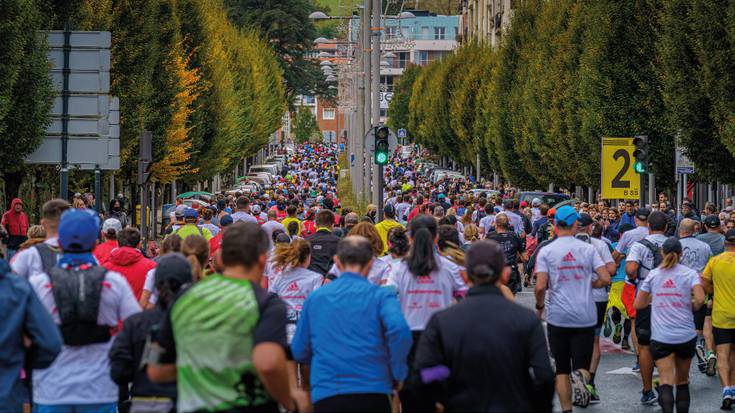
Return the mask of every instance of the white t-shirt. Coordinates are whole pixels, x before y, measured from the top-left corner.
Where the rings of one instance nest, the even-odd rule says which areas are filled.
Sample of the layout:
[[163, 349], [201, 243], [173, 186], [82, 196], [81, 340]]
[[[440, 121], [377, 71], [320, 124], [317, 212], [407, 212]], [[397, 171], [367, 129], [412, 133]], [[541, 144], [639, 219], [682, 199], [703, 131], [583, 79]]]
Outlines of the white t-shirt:
[[[22, 277], [27, 279], [34, 275], [43, 273], [43, 265], [41, 257], [38, 251], [35, 247], [31, 247], [15, 254], [10, 263], [13, 272]], [[44, 241], [44, 243], [54, 248], [58, 248], [58, 238], [54, 237]]]
[[457, 268], [445, 264], [450, 262], [439, 255], [435, 255], [439, 268], [427, 276], [415, 276], [409, 270], [405, 261], [401, 261], [390, 274], [386, 285], [396, 287], [403, 315], [412, 331], [422, 331], [433, 314], [438, 311], [448, 307], [452, 304], [455, 293], [466, 291], [466, 286], [462, 280], [456, 280], [454, 273]]
[[495, 215], [487, 215], [481, 219], [479, 223], [479, 227], [483, 229], [485, 234], [489, 233], [495, 225]]
[[[33, 399], [34, 403], [55, 405], [76, 404], [112, 403], [118, 401], [118, 386], [112, 380], [110, 376], [109, 352], [114, 338], [107, 342], [82, 346], [63, 346], [61, 352], [49, 368], [33, 370]], [[104, 280], [97, 323], [101, 325], [117, 326], [119, 321], [141, 311], [140, 307], [124, 277], [117, 272], [108, 272]], [[45, 272], [31, 276], [30, 282], [38, 298], [51, 315], [55, 323], [60, 324], [49, 276]]]
[[557, 239], [540, 250], [536, 263], [536, 272], [548, 273], [548, 292], [547, 323], [559, 327], [581, 328], [594, 326], [597, 321], [596, 309], [592, 291], [592, 282], [597, 280], [596, 270], [605, 265], [599, 254], [592, 245], [570, 236], [564, 236]]
[[650, 293], [652, 298], [651, 305], [651, 339], [659, 342], [669, 344], [678, 344], [688, 342], [696, 337], [696, 333], [691, 303], [691, 296], [693, 287], [700, 284], [700, 278], [697, 272], [678, 263], [675, 267], [666, 270], [659, 268], [652, 270], [640, 285], [640, 290]]
[[143, 286], [144, 291], [149, 291], [151, 294], [149, 298], [149, 304], [156, 304], [157, 300], [157, 290], [155, 287], [155, 268], [148, 270], [144, 284], [144, 288]]
[[273, 238], [272, 237], [272, 233], [277, 229], [280, 229], [286, 232], [286, 229], [280, 222], [273, 220], [266, 222], [262, 224], [261, 228], [267, 233], [269, 239]]
[[[369, 282], [376, 285], [380, 285], [385, 284], [388, 278], [391, 268], [388, 262], [380, 259], [376, 257], [368, 274], [367, 278]], [[328, 273], [336, 277], [340, 277], [340, 272], [336, 265], [337, 264], [333, 264]]]
[[257, 223], [257, 219], [255, 217], [248, 213], [240, 211], [233, 213], [231, 216], [233, 220], [233, 224], [239, 221]]
[[516, 234], [520, 234], [524, 228], [523, 224], [523, 220], [521, 216], [511, 211], [504, 211], [503, 213], [507, 216], [510, 224]]
[[[594, 238], [590, 238], [590, 242], [600, 256], [602, 260], [606, 265], [609, 263], [614, 263], [610, 249], [609, 245], [603, 240]], [[596, 302], [608, 302], [608, 291], [606, 287], [601, 288], [593, 288], [593, 297]]]
[[276, 294], [282, 300], [287, 304], [287, 335], [288, 343], [290, 344], [295, 333], [297, 324], [303, 304], [306, 299], [313, 291], [321, 286], [323, 282], [323, 275], [304, 268], [292, 268], [282, 272], [276, 277], [269, 281], [268, 290]]
[[679, 263], [701, 274], [710, 258], [713, 254], [710, 245], [693, 237], [680, 238], [680, 242], [682, 245], [682, 255]]
[[615, 249], [618, 253], [623, 254], [628, 251], [633, 244], [649, 235], [648, 228], [640, 226], [633, 229], [626, 231], [621, 237]]
[[[645, 279], [648, 274], [654, 267], [654, 256], [650, 249], [640, 242], [635, 242], [630, 248], [629, 252], [626, 258], [626, 262], [635, 262], [639, 264], [639, 269], [638, 273], [639, 281]], [[664, 234], [655, 234], [644, 237], [659, 248], [663, 245], [667, 238]]]

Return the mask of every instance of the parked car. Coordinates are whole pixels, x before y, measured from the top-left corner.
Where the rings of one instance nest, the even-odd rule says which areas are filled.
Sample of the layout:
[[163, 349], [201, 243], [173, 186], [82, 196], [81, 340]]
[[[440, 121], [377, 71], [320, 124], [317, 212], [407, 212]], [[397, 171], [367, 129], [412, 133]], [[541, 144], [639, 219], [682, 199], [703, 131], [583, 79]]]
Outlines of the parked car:
[[255, 173], [253, 174], [249, 174], [244, 177], [248, 180], [255, 182], [265, 189], [269, 189], [273, 184], [275, 180], [273, 176], [269, 173]]
[[402, 159], [406, 159], [410, 158], [413, 152], [413, 148], [409, 145], [406, 145], [401, 147], [400, 152], [400, 156]]
[[455, 171], [449, 170], [445, 170], [437, 169], [432, 173], [431, 178], [432, 183], [436, 183], [445, 179], [452, 180], [456, 180], [462, 182], [466, 182], [466, 177], [460, 173]]
[[260, 165], [256, 165], [250, 166], [248, 171], [248, 175], [253, 175], [251, 174], [265, 172], [270, 174], [274, 176], [280, 173], [278, 166], [274, 164], [264, 164]]
[[489, 189], [485, 189], [479, 188], [481, 189], [473, 189], [469, 191], [476, 197], [484, 197], [488, 199], [493, 197], [495, 196], [499, 196], [500, 192], [496, 190]]
[[518, 195], [518, 201], [521, 202], [525, 201], [529, 205], [531, 205], [533, 198], [539, 198], [546, 205], [553, 206], [561, 202], [569, 200], [570, 196], [566, 194], [561, 193], [541, 192], [520, 192]]

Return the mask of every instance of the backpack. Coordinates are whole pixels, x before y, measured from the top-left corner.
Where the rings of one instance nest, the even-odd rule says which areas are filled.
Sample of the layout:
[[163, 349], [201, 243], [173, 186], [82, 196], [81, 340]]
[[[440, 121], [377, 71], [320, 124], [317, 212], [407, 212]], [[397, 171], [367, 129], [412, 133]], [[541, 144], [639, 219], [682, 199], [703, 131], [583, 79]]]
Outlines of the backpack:
[[91, 344], [108, 342], [111, 338], [110, 327], [106, 325], [98, 325], [97, 321], [101, 300], [102, 286], [107, 270], [102, 267], [95, 266], [84, 270], [69, 270], [54, 266], [48, 273], [56, 306], [61, 323], [60, 329], [65, 346], [81, 346]]
[[41, 258], [42, 264], [42, 269], [44, 273], [49, 274], [51, 269], [56, 267], [59, 250], [58, 248], [55, 248], [45, 243], [41, 243], [34, 246], [38, 253]]
[[641, 263], [639, 266], [639, 272], [641, 267], [642, 267], [649, 271], [658, 267], [663, 261], [663, 257], [660, 251], [659, 247], [650, 241], [644, 238], [638, 242], [646, 247], [653, 255], [654, 261], [653, 259], [653, 264], [652, 268], [647, 268]]

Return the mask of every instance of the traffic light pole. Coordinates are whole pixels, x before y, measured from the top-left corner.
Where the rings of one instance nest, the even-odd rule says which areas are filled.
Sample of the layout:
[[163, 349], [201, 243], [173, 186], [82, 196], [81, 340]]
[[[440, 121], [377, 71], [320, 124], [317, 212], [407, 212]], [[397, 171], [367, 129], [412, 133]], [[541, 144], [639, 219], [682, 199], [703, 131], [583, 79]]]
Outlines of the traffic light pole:
[[377, 205], [378, 207], [378, 222], [382, 221], [384, 217], [383, 205], [384, 201], [384, 193], [383, 189], [384, 185], [384, 179], [383, 164], [378, 164], [380, 165], [376, 165], [377, 173], [377, 181], [376, 185], [378, 189], [377, 197], [378, 201]]
[[[380, 122], [380, 56], [382, 0], [372, 0], [371, 12], [372, 20], [370, 27], [370, 32], [372, 41], [371, 52], [371, 90], [372, 94], [371, 111], [371, 127], [376, 127]], [[383, 206], [380, 200], [383, 191], [382, 187], [381, 170], [377, 164], [372, 164], [372, 200], [377, 205], [379, 213], [382, 211]]]

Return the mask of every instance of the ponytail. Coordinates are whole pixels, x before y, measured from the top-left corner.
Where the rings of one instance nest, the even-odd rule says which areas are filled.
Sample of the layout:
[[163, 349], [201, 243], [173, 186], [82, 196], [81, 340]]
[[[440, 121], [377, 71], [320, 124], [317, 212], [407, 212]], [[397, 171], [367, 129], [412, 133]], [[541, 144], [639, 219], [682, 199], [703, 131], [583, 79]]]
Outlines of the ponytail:
[[209, 257], [209, 243], [204, 237], [197, 235], [190, 235], [183, 240], [181, 247], [181, 251], [190, 263], [192, 267], [192, 274], [194, 282], [195, 282], [203, 278], [204, 274], [204, 268], [206, 267]]
[[435, 250], [434, 241], [437, 231], [437, 225], [436, 221], [432, 216], [422, 215], [414, 218], [410, 224], [410, 230], [413, 240], [408, 254], [405, 260], [410, 272], [415, 276], [427, 276], [436, 270], [438, 266], [435, 256]]
[[659, 268], [664, 269], [672, 269], [675, 265], [679, 263], [681, 256], [682, 255], [678, 252], [663, 253], [663, 258]]
[[310, 257], [311, 251], [310, 243], [304, 239], [298, 238], [289, 243], [283, 243], [277, 244], [272, 260], [276, 268], [283, 269], [296, 267], [304, 263]]

